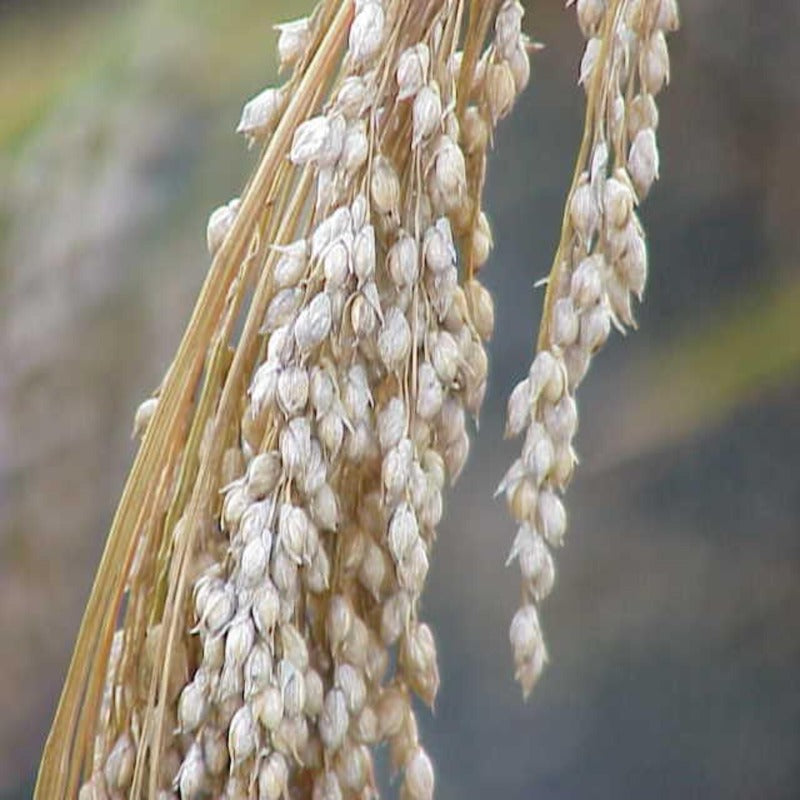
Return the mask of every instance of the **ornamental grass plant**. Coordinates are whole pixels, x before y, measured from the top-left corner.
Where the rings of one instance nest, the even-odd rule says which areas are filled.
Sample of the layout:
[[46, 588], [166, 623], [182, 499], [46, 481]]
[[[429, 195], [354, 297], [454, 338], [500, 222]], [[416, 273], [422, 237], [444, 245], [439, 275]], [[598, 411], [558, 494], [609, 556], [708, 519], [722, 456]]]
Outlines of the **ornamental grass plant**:
[[[266, 88], [244, 105], [237, 130], [261, 157], [243, 192], [211, 213], [206, 234], [212, 263], [180, 347], [159, 388], [137, 411], [133, 429], [142, 440], [107, 541], [38, 776], [37, 798], [315, 798], [370, 797], [378, 792], [372, 755], [385, 744], [404, 799], [427, 800], [434, 795], [435, 769], [419, 735], [412, 696], [433, 707], [439, 685], [435, 634], [424, 620], [421, 600], [447, 491], [464, 467], [485, 392], [495, 309], [480, 274], [491, 263], [492, 231], [481, 199], [494, 132], [528, 83], [537, 45], [522, 32], [523, 6], [511, 0], [323, 0], [309, 17], [276, 26], [284, 85]], [[586, 95], [585, 127], [545, 296], [539, 335], [530, 368], [509, 397], [506, 435], [524, 437], [520, 455], [499, 484], [517, 528], [508, 559], [521, 568], [521, 600], [509, 630], [514, 673], [527, 697], [548, 661], [538, 610], [555, 585], [554, 552], [563, 545], [567, 522], [563, 498], [576, 464], [577, 388], [611, 331], [631, 329], [647, 276], [647, 249], [637, 210], [659, 175], [657, 96], [670, 80], [666, 36], [679, 26], [675, 0], [578, 0], [575, 10], [586, 44], [578, 76]]]

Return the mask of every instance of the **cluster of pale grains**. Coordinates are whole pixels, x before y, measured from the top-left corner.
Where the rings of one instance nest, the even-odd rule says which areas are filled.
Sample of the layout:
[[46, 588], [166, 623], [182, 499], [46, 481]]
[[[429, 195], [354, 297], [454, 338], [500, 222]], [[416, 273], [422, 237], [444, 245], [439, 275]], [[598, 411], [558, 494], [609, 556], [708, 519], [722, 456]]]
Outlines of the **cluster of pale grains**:
[[606, 343], [612, 324], [621, 331], [635, 325], [631, 307], [631, 296], [641, 299], [647, 275], [647, 253], [642, 227], [635, 211], [658, 176], [659, 157], [656, 142], [658, 119], [656, 97], [669, 81], [669, 59], [665, 35], [679, 27], [676, 0], [577, 0], [578, 23], [588, 41], [580, 69], [580, 80], [588, 94], [586, 128], [575, 179], [567, 201], [561, 240], [549, 281], [537, 352], [527, 376], [516, 385], [509, 399], [506, 436], [525, 436], [521, 457], [514, 462], [497, 490], [506, 494], [511, 515], [520, 524], [508, 561], [518, 560], [523, 580], [522, 603], [509, 626], [517, 677], [526, 696], [535, 684], [548, 658], [536, 609], [553, 589], [555, 573], [551, 551], [562, 546], [567, 521], [561, 496], [570, 481], [576, 461], [573, 445], [578, 419], [574, 393], [586, 373], [592, 356]]
[[[125, 680], [126, 653], [112, 657], [91, 777], [80, 790], [82, 800], [137, 795], [146, 783], [159, 799], [310, 797], [316, 800], [374, 796], [373, 749], [386, 742], [393, 767], [402, 773], [401, 798], [428, 800], [434, 795], [434, 768], [419, 739], [412, 695], [432, 707], [439, 684], [435, 639], [420, 615], [420, 600], [443, 507], [442, 491], [462, 471], [469, 449], [468, 416], [477, 418], [485, 392], [488, 362], [483, 343], [493, 333], [493, 302], [477, 277], [493, 243], [481, 200], [491, 133], [529, 80], [528, 41], [521, 31], [523, 8], [518, 2], [355, 0], [340, 73], [331, 83], [329, 99], [294, 126], [287, 152], [295, 199], [275, 207], [285, 216], [281, 234], [247, 257], [262, 257], [268, 296], [261, 321], [260, 344], [215, 483], [221, 500], [199, 532], [185, 574], [192, 589], [182, 608], [161, 714], [161, 740], [145, 749], [141, 742], [155, 740], [151, 674], [162, 667], [164, 646], [144, 648], [144, 677]], [[263, 91], [244, 106], [238, 129], [250, 143], [268, 146], [286, 111], [295, 83]], [[323, 3], [312, 17], [278, 26], [280, 64], [302, 74], [336, 3]], [[224, 246], [245, 204], [244, 198], [219, 207], [209, 218], [207, 237], [212, 257]], [[137, 414], [135, 428], [146, 430], [161, 400], [148, 400]], [[176, 519], [170, 540], [176, 551], [188, 535], [188, 516]], [[199, 454], [212, 447], [213, 425], [199, 431]], [[161, 624], [146, 621], [146, 643], [159, 641]], [[137, 553], [131, 572], [142, 572], [150, 555]]]

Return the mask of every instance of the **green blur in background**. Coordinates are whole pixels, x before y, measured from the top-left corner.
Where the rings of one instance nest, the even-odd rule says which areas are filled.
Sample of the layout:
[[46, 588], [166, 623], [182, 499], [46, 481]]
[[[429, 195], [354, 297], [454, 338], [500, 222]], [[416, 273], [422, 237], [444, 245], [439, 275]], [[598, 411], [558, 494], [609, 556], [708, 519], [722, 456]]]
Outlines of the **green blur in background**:
[[[796, 142], [800, 123], [800, 6], [790, 0], [683, 0], [684, 28], [671, 41], [673, 86], [661, 98], [661, 178], [642, 212], [651, 247], [650, 279], [636, 334], [613, 339], [595, 363], [579, 397], [581, 465], [567, 499], [570, 524], [555, 591], [541, 612], [552, 663], [527, 705], [513, 681], [506, 629], [517, 599], [516, 575], [503, 567], [514, 528], [494, 490], [516, 447], [501, 440], [505, 397], [528, 366], [543, 297], [533, 284], [548, 271], [581, 132], [583, 96], [575, 82], [582, 44], [572, 15], [557, 1], [527, 2], [526, 30], [548, 46], [534, 60], [532, 84], [497, 136], [485, 198], [497, 245], [485, 273], [498, 309], [488, 397], [467, 469], [447, 501], [423, 611], [438, 635], [443, 683], [434, 715], [421, 711], [423, 735], [436, 763], [439, 798], [796, 798], [800, 796], [800, 155]], [[276, 79], [272, 23], [303, 14], [311, 4], [246, 0], [145, 0], [141, 2], [0, 2], [0, 642], [0, 799], [27, 798], [101, 550], [135, 448], [129, 438], [133, 410], [159, 381], [175, 349], [208, 266], [204, 231], [208, 211], [239, 192], [256, 158], [233, 133], [243, 102]]]

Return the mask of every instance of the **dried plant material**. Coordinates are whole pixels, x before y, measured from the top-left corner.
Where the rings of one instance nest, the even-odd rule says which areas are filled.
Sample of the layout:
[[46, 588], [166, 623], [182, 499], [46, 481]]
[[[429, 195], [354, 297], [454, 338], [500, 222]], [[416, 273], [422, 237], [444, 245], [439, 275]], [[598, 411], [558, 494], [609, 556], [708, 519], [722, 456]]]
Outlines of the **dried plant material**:
[[[212, 266], [183, 341], [156, 399], [141, 404], [134, 427], [146, 432], [111, 531], [41, 766], [37, 798], [108, 797], [342, 798], [374, 796], [373, 748], [387, 742], [405, 799], [431, 800], [435, 783], [433, 763], [420, 742], [411, 693], [433, 707], [440, 682], [434, 631], [420, 618], [420, 606], [448, 482], [456, 481], [469, 455], [471, 417], [477, 419], [485, 393], [495, 304], [476, 274], [488, 261], [493, 235], [481, 202], [488, 148], [497, 122], [508, 115], [530, 77], [530, 42], [522, 32], [523, 6], [514, 0], [322, 1], [310, 17], [277, 26], [280, 67], [294, 70], [284, 86], [265, 90], [245, 104], [237, 130], [265, 149], [243, 196], [213, 211], [206, 231]], [[555, 585], [552, 549], [562, 545], [567, 519], [561, 497], [575, 466], [576, 387], [612, 328], [633, 324], [630, 296], [641, 297], [647, 272], [646, 249], [635, 209], [659, 174], [655, 96], [670, 79], [665, 34], [678, 25], [675, 4], [664, 0], [578, 2], [578, 21], [589, 41], [579, 74], [588, 96], [586, 131], [547, 295], [537, 356], [508, 401], [507, 436], [526, 435], [521, 454], [500, 485], [519, 527], [509, 560], [520, 562], [524, 600], [509, 629], [516, 675], [527, 695], [548, 661], [537, 608]]]

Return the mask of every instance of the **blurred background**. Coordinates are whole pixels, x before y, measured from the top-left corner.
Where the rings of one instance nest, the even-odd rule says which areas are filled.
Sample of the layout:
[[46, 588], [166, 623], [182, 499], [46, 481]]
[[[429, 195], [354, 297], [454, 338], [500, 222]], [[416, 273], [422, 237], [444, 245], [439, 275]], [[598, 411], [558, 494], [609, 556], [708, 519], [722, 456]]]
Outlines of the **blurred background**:
[[[671, 42], [673, 84], [661, 101], [662, 178], [643, 211], [651, 249], [651, 276], [637, 334], [613, 338], [581, 389], [578, 446], [583, 461], [568, 497], [570, 523], [556, 590], [542, 612], [552, 663], [527, 705], [513, 681], [506, 629], [518, 597], [516, 573], [502, 567], [514, 527], [493, 490], [517, 449], [501, 439], [505, 397], [529, 362], [543, 294], [532, 285], [548, 271], [582, 125], [582, 92], [575, 86], [581, 45], [574, 18], [557, 0], [529, 4], [526, 29], [548, 46], [535, 60], [533, 82], [496, 139], [486, 198], [497, 245], [485, 275], [498, 304], [490, 390], [468, 468], [447, 503], [424, 610], [438, 634], [443, 682], [435, 714], [422, 713], [423, 733], [437, 764], [439, 798], [800, 798], [800, 153], [796, 140], [800, 124], [800, 6], [790, 0], [684, 0], [683, 29]], [[208, 211], [238, 193], [255, 160], [233, 133], [242, 103], [275, 78], [273, 22], [303, 14], [309, 2], [143, 0], [136, 2], [0, 0], [0, 672], [0, 799], [27, 798], [110, 520], [135, 450], [129, 438], [133, 410], [158, 382], [175, 350], [208, 265], [204, 233]]]

